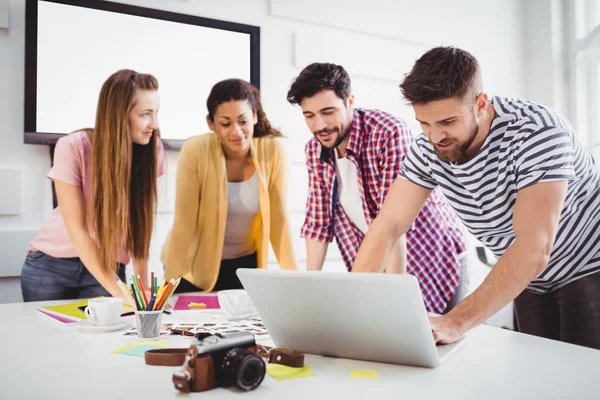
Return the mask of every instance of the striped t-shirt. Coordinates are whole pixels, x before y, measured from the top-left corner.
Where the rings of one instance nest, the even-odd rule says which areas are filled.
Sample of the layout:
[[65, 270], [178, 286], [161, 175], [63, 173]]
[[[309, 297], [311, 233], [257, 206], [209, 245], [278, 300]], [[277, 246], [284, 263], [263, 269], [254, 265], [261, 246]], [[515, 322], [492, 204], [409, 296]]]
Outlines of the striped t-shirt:
[[419, 135], [404, 159], [400, 176], [418, 185], [431, 189], [439, 186], [449, 202], [470, 232], [499, 258], [516, 239], [512, 224], [513, 211], [518, 191], [535, 183], [568, 180], [568, 189], [554, 245], [548, 265], [528, 286], [529, 291], [540, 293], [551, 292], [581, 277], [600, 271], [600, 171], [590, 153], [584, 149], [568, 121], [547, 107], [535, 103], [510, 98], [492, 97], [495, 115], [488, 135], [482, 147], [470, 161], [460, 165], [439, 159], [435, 153], [433, 146], [424, 134]]

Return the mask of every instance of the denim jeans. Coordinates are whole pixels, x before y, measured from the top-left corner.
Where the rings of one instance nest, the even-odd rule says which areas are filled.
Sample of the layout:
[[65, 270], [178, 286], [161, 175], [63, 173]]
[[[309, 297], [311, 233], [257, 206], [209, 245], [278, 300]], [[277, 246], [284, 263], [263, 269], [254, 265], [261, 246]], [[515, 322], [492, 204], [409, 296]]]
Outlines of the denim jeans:
[[524, 333], [543, 337], [592, 348], [600, 349], [600, 271], [572, 282], [548, 294], [537, 294], [524, 290], [514, 301], [519, 331]]
[[[89, 272], [79, 258], [56, 258], [39, 251], [33, 251], [28, 254], [24, 263], [21, 275], [21, 286], [24, 302], [35, 301], [58, 300], [68, 299], [87, 298], [110, 295]], [[120, 264], [118, 270], [118, 276], [125, 281], [125, 266]]]

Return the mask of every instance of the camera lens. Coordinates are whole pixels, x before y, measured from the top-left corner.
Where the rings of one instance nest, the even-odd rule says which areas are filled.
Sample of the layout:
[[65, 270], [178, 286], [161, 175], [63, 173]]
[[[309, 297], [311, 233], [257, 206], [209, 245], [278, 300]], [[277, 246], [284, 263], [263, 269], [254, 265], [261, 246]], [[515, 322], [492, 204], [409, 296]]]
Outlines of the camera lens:
[[233, 385], [242, 391], [248, 391], [253, 390], [260, 385], [264, 377], [266, 369], [264, 361], [255, 353], [242, 348], [235, 348], [228, 351], [222, 361], [221, 366], [220, 376], [222, 380], [221, 385], [226, 386]]

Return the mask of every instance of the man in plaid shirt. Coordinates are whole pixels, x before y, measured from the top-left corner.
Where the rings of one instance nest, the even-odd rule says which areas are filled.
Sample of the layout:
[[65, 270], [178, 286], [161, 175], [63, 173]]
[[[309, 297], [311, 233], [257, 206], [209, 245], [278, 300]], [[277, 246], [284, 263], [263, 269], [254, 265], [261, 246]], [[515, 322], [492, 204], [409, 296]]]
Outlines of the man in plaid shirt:
[[[305, 68], [291, 86], [287, 98], [290, 104], [300, 104], [307, 124], [314, 136], [306, 145], [307, 166], [309, 175], [309, 193], [307, 201], [307, 215], [300, 234], [307, 239], [307, 270], [320, 270], [323, 265], [328, 244], [335, 238], [347, 268], [350, 271], [363, 238], [382, 206], [388, 190], [400, 172], [402, 159], [414, 138], [405, 122], [385, 112], [353, 107], [350, 78], [342, 67], [334, 64], [314, 63]], [[467, 249], [457, 217], [437, 188], [429, 197], [412, 227], [394, 248], [386, 264], [386, 273], [410, 273], [418, 278], [427, 311], [445, 313], [466, 295], [467, 289], [465, 258], [460, 255]]]

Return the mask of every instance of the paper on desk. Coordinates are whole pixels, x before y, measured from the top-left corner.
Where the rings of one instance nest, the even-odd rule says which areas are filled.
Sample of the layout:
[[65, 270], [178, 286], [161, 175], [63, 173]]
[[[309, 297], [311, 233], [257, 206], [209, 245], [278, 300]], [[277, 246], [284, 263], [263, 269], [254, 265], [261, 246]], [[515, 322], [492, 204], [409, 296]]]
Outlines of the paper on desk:
[[51, 313], [40, 308], [41, 309], [37, 309], [38, 312], [50, 318], [63, 324], [72, 324], [77, 322], [75, 320], [60, 316], [61, 315]]
[[87, 300], [84, 300], [76, 302], [70, 303], [51, 306], [45, 306], [40, 308], [46, 310], [56, 313], [60, 314], [63, 316], [76, 318], [78, 320], [82, 319], [86, 319], [85, 314], [77, 307], [83, 306], [87, 306]]
[[374, 370], [350, 370], [350, 375], [352, 379], [377, 379], [379, 378], [377, 372]]
[[[145, 346], [149, 346], [152, 348], [163, 348], [168, 347], [168, 343], [165, 339], [161, 341], [152, 341], [138, 342], [127, 345], [120, 348], [111, 352], [111, 354], [117, 354], [138, 355], [135, 350], [133, 354], [131, 352], [127, 353], [125, 352], [131, 351], [139, 347]], [[142, 358], [143, 356], [143, 352], [149, 349], [145, 347], [141, 353]]]
[[[47, 314], [47, 311], [49, 311], [53, 314], [67, 319], [74, 318], [77, 320], [83, 320], [87, 318], [84, 312], [79, 309], [79, 307], [87, 306], [88, 299], [70, 303], [57, 305], [40, 307], [37, 311]], [[127, 312], [133, 310], [132, 306], [124, 304], [122, 308], [122, 312]]]
[[285, 380], [307, 377], [314, 376], [311, 370], [311, 366], [305, 366], [301, 368], [294, 368], [278, 364], [269, 364], [266, 369], [267, 373], [274, 378], [280, 381]]

